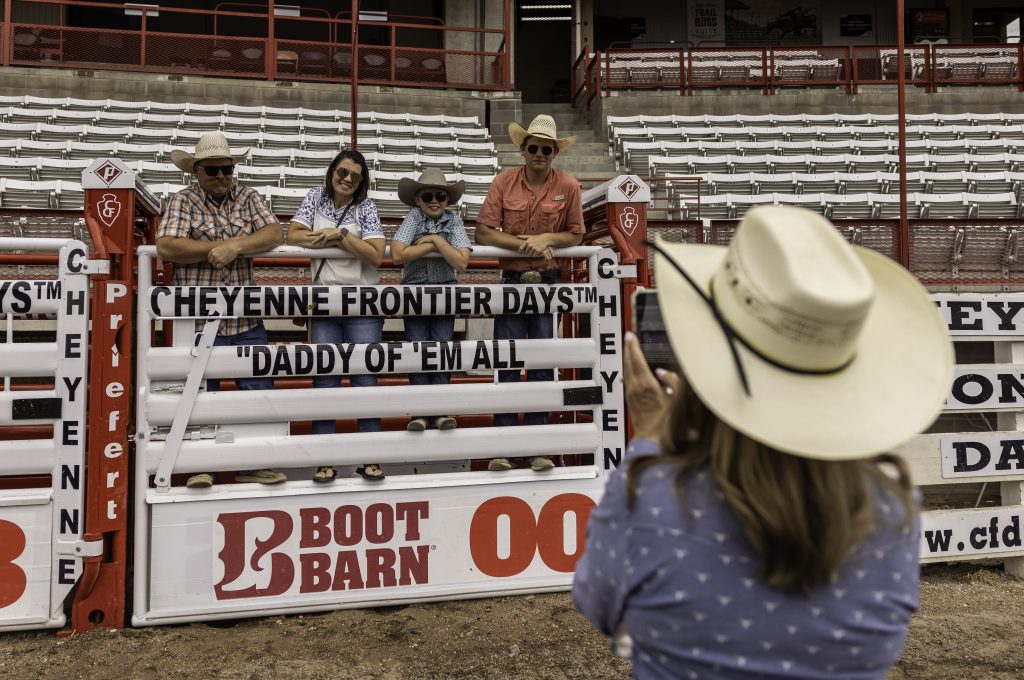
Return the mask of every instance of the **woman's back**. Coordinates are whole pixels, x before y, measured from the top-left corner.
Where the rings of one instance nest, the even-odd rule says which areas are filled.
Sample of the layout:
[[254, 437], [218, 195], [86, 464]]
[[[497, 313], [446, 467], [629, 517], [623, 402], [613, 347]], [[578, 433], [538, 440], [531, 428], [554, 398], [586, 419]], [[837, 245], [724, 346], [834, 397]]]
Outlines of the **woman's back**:
[[[809, 597], [784, 593], [757, 578], [761, 561], [707, 468], [698, 470], [683, 484], [684, 505], [680, 505], [674, 484], [674, 467], [667, 464], [650, 466], [638, 479], [635, 508], [627, 510], [624, 468], [612, 474], [602, 502], [589, 520], [588, 549], [578, 566], [574, 592], [578, 607], [610, 635], [622, 622], [633, 639], [634, 675], [639, 678], [822, 678], [884, 678], [902, 649], [909, 620], [918, 603], [917, 527], [906, 523], [902, 504], [881, 487], [876, 490], [876, 528], [843, 564], [834, 583], [817, 589]], [[635, 441], [630, 454], [657, 452], [654, 442]]]

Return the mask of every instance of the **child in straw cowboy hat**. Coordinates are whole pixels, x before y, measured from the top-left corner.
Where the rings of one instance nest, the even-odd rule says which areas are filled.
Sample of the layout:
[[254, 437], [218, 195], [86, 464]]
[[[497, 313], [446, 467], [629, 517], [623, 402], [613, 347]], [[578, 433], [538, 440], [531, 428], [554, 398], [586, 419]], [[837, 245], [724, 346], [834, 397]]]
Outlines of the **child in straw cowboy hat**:
[[[246, 157], [248, 150], [233, 153], [225, 136], [217, 131], [201, 135], [192, 154], [179, 149], [171, 151], [171, 160], [183, 172], [195, 175], [196, 182], [174, 194], [170, 200], [157, 233], [157, 253], [162, 260], [175, 263], [173, 284], [177, 286], [244, 286], [253, 284], [252, 259], [242, 256], [271, 250], [283, 242], [283, 228], [256, 191], [233, 182], [234, 167]], [[267, 334], [261, 319], [257, 318], [222, 319], [214, 344], [220, 346], [267, 345]], [[275, 484], [287, 481], [284, 473], [271, 470], [238, 471], [234, 477], [237, 482]], [[271, 389], [274, 381], [265, 378], [239, 378], [234, 381], [240, 390]], [[189, 488], [201, 489], [211, 487], [215, 479], [211, 473], [199, 472], [190, 476], [187, 482]], [[208, 391], [219, 390], [219, 380], [208, 380]]]
[[[583, 218], [580, 184], [573, 177], [552, 167], [554, 160], [575, 142], [575, 137], [558, 137], [555, 120], [550, 115], [538, 115], [526, 129], [514, 122], [507, 127], [513, 143], [519, 148], [525, 163], [522, 167], [506, 169], [495, 177], [477, 218], [476, 241], [480, 244], [500, 247], [525, 255], [519, 258], [502, 258], [502, 284], [507, 285], [553, 284], [561, 281], [560, 262], [553, 257], [553, 250], [580, 244], [585, 228]], [[500, 340], [554, 338], [554, 315], [505, 314], [494, 317], [494, 338]], [[542, 472], [554, 468], [554, 462], [544, 455], [529, 459], [531, 470]], [[527, 370], [527, 381], [550, 381], [555, 376], [551, 369]], [[517, 413], [499, 413], [494, 416], [494, 426], [511, 426], [517, 424]], [[525, 425], [547, 424], [548, 412], [525, 413]], [[501, 471], [512, 469], [514, 460], [497, 458], [490, 461], [488, 470]], [[521, 378], [518, 369], [498, 372], [499, 382], [515, 382]]]
[[798, 208], [766, 207], [749, 211], [728, 247], [655, 243], [659, 304], [682, 375], [649, 371], [635, 337], [627, 333], [624, 361], [626, 396], [635, 431], [622, 467], [611, 474], [603, 499], [588, 520], [586, 549], [577, 567], [573, 589], [575, 603], [601, 632], [631, 641], [635, 677], [884, 678], [901, 653], [912, 612], [918, 607], [918, 507], [903, 460], [886, 453], [929, 426], [941, 410], [952, 377], [953, 351], [945, 327], [923, 287], [898, 264], [874, 252], [849, 245], [824, 217]]
[[[456, 275], [465, 270], [468, 264], [471, 246], [462, 218], [448, 208], [460, 200], [465, 190], [465, 181], [448, 182], [440, 169], [428, 168], [416, 179], [402, 178], [398, 186], [398, 195], [401, 201], [412, 208], [395, 234], [391, 244], [391, 252], [394, 263], [404, 265], [401, 283], [405, 285], [452, 285], [456, 283]], [[408, 316], [404, 318], [405, 341], [452, 341], [454, 336], [454, 315], [436, 315], [432, 316]], [[423, 431], [427, 429], [450, 430], [457, 426], [457, 420], [449, 415], [414, 415], [406, 428], [410, 431]], [[411, 385], [440, 385], [450, 383], [450, 372], [409, 374]]]

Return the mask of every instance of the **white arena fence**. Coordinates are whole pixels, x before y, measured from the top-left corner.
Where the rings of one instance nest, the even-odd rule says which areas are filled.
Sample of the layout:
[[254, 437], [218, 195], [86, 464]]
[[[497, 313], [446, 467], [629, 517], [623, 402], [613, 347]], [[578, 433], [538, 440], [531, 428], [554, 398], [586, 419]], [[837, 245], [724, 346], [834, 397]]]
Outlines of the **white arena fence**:
[[[585, 521], [604, 487], [605, 468], [619, 461], [626, 440], [621, 379], [621, 276], [627, 275], [613, 250], [582, 246], [558, 251], [558, 257], [586, 258], [589, 283], [551, 285], [173, 287], [152, 284], [154, 247], [138, 248], [137, 363], [134, 624], [139, 625], [567, 589], [583, 545]], [[507, 313], [586, 315], [588, 334], [572, 339], [312, 345], [301, 343], [244, 348], [211, 346], [221, 318], [242, 317], [455, 315], [467, 318]], [[207, 392], [206, 379], [464, 371], [502, 368], [555, 368], [556, 381], [533, 382]], [[292, 435], [290, 422], [320, 419], [408, 416], [426, 411], [458, 415], [530, 411], [591, 412], [590, 422], [444, 431]], [[172, 474], [264, 468], [289, 469], [289, 481], [281, 485], [233, 484], [198, 490], [172, 485]], [[528, 469], [500, 473], [470, 471], [469, 459], [584, 454], [588, 463], [536, 473]], [[344, 470], [369, 462], [382, 463], [389, 477], [377, 483], [343, 476], [328, 486], [310, 481], [315, 466], [334, 465]], [[151, 341], [154, 322], [172, 322], [171, 345], [157, 348]], [[285, 247], [271, 253], [276, 257], [304, 258], [324, 252]], [[481, 246], [472, 257], [494, 258], [507, 252]], [[575, 380], [557, 380], [558, 369], [578, 369]], [[196, 320], [205, 321], [197, 340]]]
[[[0, 312], [6, 319], [6, 328], [0, 348], [0, 373], [3, 377], [3, 390], [0, 394], [0, 426], [51, 425], [54, 433], [50, 439], [20, 439], [0, 441], [0, 476], [19, 477], [50, 475], [49, 487], [0, 488], [0, 631], [64, 626], [64, 602], [82, 573], [82, 558], [102, 553], [102, 544], [83, 541], [85, 497], [86, 407], [89, 346], [89, 275], [106, 272], [106, 261], [89, 261], [87, 245], [78, 240], [0, 238], [0, 250], [57, 253], [59, 273], [57, 280], [7, 280], [0, 282]], [[51, 342], [15, 342], [13, 319], [39, 314], [56, 316], [56, 338]], [[11, 383], [34, 381], [22, 390]]]

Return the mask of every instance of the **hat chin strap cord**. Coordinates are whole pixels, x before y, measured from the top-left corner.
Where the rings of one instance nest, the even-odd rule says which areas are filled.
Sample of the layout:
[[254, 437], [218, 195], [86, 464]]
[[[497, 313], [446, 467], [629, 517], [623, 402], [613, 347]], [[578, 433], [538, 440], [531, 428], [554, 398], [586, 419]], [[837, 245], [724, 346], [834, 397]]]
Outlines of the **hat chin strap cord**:
[[697, 295], [708, 305], [727, 340], [734, 363], [744, 391], [747, 397], [751, 396], [748, 378], [736, 345], [737, 342], [767, 364], [787, 372], [805, 375], [828, 375], [840, 372], [848, 367], [856, 357], [856, 353], [838, 367], [825, 369], [808, 369], [791, 366], [780, 362], [764, 354], [733, 329], [729, 323], [725, 320], [715, 302], [713, 283], [712, 281], [710, 295], [705, 293], [679, 263], [655, 242], [645, 240], [645, 244], [663, 256], [679, 273], [687, 282]]

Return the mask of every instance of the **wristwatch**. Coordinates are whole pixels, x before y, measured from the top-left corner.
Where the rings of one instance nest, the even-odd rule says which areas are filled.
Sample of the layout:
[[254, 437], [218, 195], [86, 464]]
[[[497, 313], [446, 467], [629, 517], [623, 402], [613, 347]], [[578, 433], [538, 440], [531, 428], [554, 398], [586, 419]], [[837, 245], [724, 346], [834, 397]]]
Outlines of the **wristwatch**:
[[349, 229], [345, 227], [341, 227], [339, 231], [340, 239], [340, 240], [344, 240], [349, 234]]

